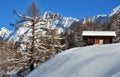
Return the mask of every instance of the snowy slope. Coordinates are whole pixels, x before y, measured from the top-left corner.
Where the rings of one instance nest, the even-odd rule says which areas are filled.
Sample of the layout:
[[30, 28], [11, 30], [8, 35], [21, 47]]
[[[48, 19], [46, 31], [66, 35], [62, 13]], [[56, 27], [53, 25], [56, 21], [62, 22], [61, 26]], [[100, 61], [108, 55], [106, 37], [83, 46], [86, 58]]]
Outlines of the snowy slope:
[[67, 50], [55, 56], [49, 60], [48, 61], [37, 68], [32, 72], [25, 77], [120, 77], [120, 44], [112, 44], [110, 45], [99, 45], [84, 47], [80, 47]]
[[0, 39], [7, 39], [12, 32], [13, 31], [9, 31], [7, 28], [3, 27], [2, 27], [0, 31]]

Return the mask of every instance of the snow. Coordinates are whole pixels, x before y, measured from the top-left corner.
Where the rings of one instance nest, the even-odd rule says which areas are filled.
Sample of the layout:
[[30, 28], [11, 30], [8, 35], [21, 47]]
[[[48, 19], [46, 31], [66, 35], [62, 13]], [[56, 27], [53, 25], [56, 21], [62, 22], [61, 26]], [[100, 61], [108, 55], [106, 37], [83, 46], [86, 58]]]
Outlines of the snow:
[[0, 31], [0, 38], [5, 39], [7, 39], [12, 32], [13, 31], [9, 31], [7, 28], [3, 27], [2, 27]]
[[120, 6], [118, 6], [112, 10], [111, 14], [108, 15], [111, 16], [112, 16], [116, 14], [120, 13]]
[[108, 15], [104, 14], [100, 14], [102, 15], [97, 15], [96, 18], [102, 17], [106, 17]]
[[118, 73], [112, 76], [113, 77], [120, 77], [120, 72], [118, 72]]
[[120, 58], [119, 60], [120, 54], [120, 42], [119, 44], [103, 45], [97, 45], [84, 47], [80, 47], [67, 50], [61, 53], [56, 55], [49, 60], [45, 63], [36, 68], [33, 72], [29, 73], [26, 77], [120, 77]]
[[115, 31], [83, 31], [82, 35], [85, 36], [116, 36], [116, 35]]
[[[48, 11], [44, 13], [42, 17], [43, 17], [43, 19], [49, 18], [49, 17], [53, 15], [54, 16], [53, 19], [52, 23], [48, 22], [46, 26], [49, 27], [51, 26], [53, 28], [57, 28], [58, 31], [56, 32], [59, 34], [65, 31], [65, 28], [71, 27], [69, 26], [75, 21], [80, 21], [78, 19], [70, 17], [66, 17], [59, 14], [60, 13], [56, 14], [51, 12], [52, 11]], [[31, 22], [26, 22], [22, 25], [24, 26], [21, 26], [13, 32], [12, 36], [9, 38], [9, 41], [14, 40], [16, 42], [17, 41], [21, 41], [21, 37], [19, 36], [29, 36], [30, 32], [30, 28], [28, 26], [32, 24]], [[36, 24], [37, 25], [39, 26], [37, 27], [41, 26], [45, 26], [46, 22], [45, 21], [41, 21]], [[41, 28], [37, 28], [37, 31], [41, 30], [39, 29]], [[24, 39], [29, 40], [27, 38]]]
[[103, 14], [99, 15], [93, 16], [92, 20], [95, 24], [99, 19], [103, 22], [107, 19], [109, 19], [109, 18], [107, 14]]
[[54, 17], [53, 16], [54, 21], [55, 22], [53, 22], [56, 27], [60, 27], [64, 29], [65, 28], [71, 27], [69, 26], [75, 21], [80, 21], [78, 19], [70, 17], [66, 17], [61, 15], [58, 13], [56, 14], [50, 11], [46, 11], [43, 16], [44, 18], [48, 18], [53, 15]]
[[109, 15], [105, 14], [98, 14], [100, 15], [93, 16], [92, 20], [94, 20], [94, 21], [98, 19], [104, 19]]
[[23, 37], [29, 29], [30, 28], [22, 27], [17, 30], [15, 32], [10, 38], [9, 41], [14, 40], [15, 42], [20, 40], [22, 35]]
[[[69, 28], [72, 23], [76, 21], [81, 21], [79, 19], [70, 17], [63, 16], [59, 13], [56, 14], [50, 11], [46, 11], [43, 15], [43, 18], [48, 18], [53, 15], [54, 19], [53, 17], [54, 20], [52, 26], [55, 27], [59, 28], [60, 30], [57, 32], [59, 33], [63, 32], [67, 29], [65, 28]], [[29, 32], [28, 29], [29, 28], [24, 27], [20, 29], [18, 29], [12, 32], [13, 31], [10, 31], [3, 27], [2, 29], [1, 27], [0, 34], [0, 38], [5, 39], [9, 39], [9, 41], [14, 40], [15, 41], [19, 41], [20, 39], [20, 37], [18, 37], [18, 33], [19, 35], [23, 35], [28, 34], [25, 32]], [[113, 9], [111, 13], [109, 15], [105, 14], [101, 14], [91, 17], [93, 18], [88, 18], [88, 21], [93, 20], [91, 21], [96, 22], [98, 19], [105, 20], [106, 18], [111, 19], [108, 17], [110, 17], [115, 14], [118, 14], [120, 11], [120, 6], [117, 6], [117, 7]], [[85, 17], [83, 21], [82, 20], [83, 24], [85, 24], [87, 20], [86, 19]], [[25, 23], [27, 24], [23, 24], [25, 25], [29, 25], [32, 23]]]

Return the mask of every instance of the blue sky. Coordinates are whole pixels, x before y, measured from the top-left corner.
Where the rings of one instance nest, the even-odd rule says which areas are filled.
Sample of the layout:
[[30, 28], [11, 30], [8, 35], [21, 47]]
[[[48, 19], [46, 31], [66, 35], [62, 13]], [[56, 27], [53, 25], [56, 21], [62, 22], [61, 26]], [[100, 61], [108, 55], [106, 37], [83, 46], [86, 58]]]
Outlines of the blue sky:
[[[86, 17], [91, 17], [95, 15], [102, 14], [109, 14], [112, 10], [114, 8], [119, 5], [120, 5], [120, 0], [34, 0], [37, 4], [40, 10], [41, 15], [46, 11], [51, 11], [55, 13], [59, 13], [63, 15], [64, 16], [72, 17], [80, 19], [83, 19], [81, 18], [88, 16]], [[0, 3], [0, 28], [4, 26], [11, 30], [14, 30], [9, 25], [10, 22], [14, 23], [17, 19], [17, 18], [12, 12], [12, 10], [16, 10], [17, 12], [22, 14], [26, 13], [26, 10], [30, 5], [32, 1], [33, 0], [1, 0]]]

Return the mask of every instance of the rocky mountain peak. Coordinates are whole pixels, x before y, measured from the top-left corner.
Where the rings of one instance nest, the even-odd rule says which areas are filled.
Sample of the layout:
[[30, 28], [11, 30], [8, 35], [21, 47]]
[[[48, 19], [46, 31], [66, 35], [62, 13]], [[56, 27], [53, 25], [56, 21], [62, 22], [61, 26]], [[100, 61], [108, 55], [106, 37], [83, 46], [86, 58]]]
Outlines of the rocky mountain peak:
[[111, 16], [112, 16], [116, 14], [120, 13], [120, 5], [118, 6], [112, 10], [110, 14], [108, 15]]
[[12, 32], [13, 31], [11, 31], [4, 27], [3, 26], [0, 30], [0, 39], [7, 39]]

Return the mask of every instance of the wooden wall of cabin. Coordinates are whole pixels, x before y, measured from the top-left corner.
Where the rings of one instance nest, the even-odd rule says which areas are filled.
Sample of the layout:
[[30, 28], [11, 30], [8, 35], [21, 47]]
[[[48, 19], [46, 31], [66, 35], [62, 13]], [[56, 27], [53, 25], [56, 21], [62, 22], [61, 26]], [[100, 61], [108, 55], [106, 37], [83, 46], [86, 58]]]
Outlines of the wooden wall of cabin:
[[108, 36], [85, 36], [84, 38], [83, 36], [84, 43], [85, 41], [87, 45], [100, 44], [111, 44], [112, 42], [112, 37]]
[[95, 41], [94, 37], [86, 36], [84, 36], [83, 39], [87, 46], [88, 45], [93, 45], [95, 43], [94, 39]]
[[102, 38], [104, 39], [104, 44], [111, 44], [112, 42], [112, 38], [114, 37], [107, 36]]

